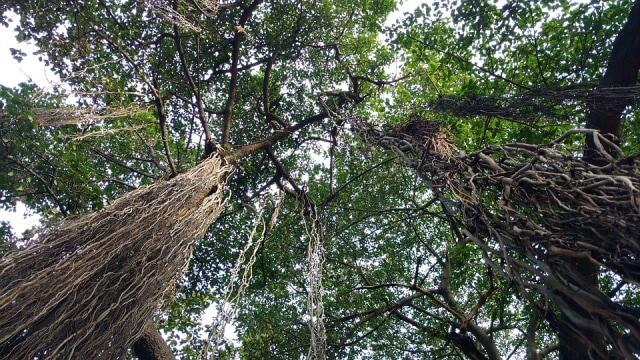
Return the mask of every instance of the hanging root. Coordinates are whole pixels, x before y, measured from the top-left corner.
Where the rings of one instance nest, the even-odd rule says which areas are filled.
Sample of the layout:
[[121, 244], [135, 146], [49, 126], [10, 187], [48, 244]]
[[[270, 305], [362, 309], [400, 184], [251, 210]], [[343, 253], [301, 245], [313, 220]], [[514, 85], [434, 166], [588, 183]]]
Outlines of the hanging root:
[[[282, 197], [278, 195], [273, 212], [267, 224], [262, 215], [263, 207], [261, 210], [249, 236], [248, 241], [238, 257], [231, 273], [229, 281], [226, 286], [222, 299], [218, 302], [216, 315], [210, 329], [207, 341], [200, 355], [200, 359], [217, 359], [219, 355], [219, 351], [224, 342], [224, 331], [226, 327], [237, 314], [239, 304], [246, 289], [250, 284], [253, 274], [252, 270], [255, 262], [257, 253], [265, 239], [267, 235], [275, 225], [281, 209], [282, 203]], [[259, 230], [259, 236], [255, 237]]]
[[[640, 325], [636, 310], [612, 300], [598, 289], [582, 281], [580, 269], [567, 263], [582, 259], [610, 271], [634, 287], [640, 284], [640, 179], [640, 162], [637, 157], [623, 157], [622, 152], [614, 143], [596, 131], [583, 129], [573, 130], [548, 144], [536, 145], [517, 143], [489, 147], [469, 155], [457, 154], [454, 145], [443, 136], [439, 124], [417, 120], [386, 133], [373, 128], [361, 120], [351, 119], [354, 128], [367, 140], [397, 153], [428, 182], [436, 195], [440, 197], [453, 222], [487, 254], [486, 258], [495, 270], [524, 290], [535, 289], [552, 300], [573, 323], [586, 325], [609, 344], [613, 355], [631, 359], [634, 349], [640, 349]], [[574, 154], [575, 150], [563, 146], [575, 134], [586, 134], [592, 138], [600, 162], [595, 165]], [[500, 259], [507, 267], [499, 266], [492, 258]], [[604, 358], [608, 354], [597, 354]]]
[[202, 237], [209, 226], [219, 216], [224, 204], [223, 188], [232, 168], [219, 155], [214, 155], [189, 171], [172, 179], [130, 192], [101, 211], [67, 219], [57, 228], [43, 234], [39, 242], [23, 250], [12, 253], [0, 259], [0, 359], [70, 359], [74, 358], [97, 359], [111, 359], [124, 358], [131, 343], [141, 335], [148, 321], [161, 305], [164, 298], [174, 290], [175, 284], [188, 263], [193, 243]]
[[[142, 2], [152, 12], [168, 22], [186, 31], [199, 33], [205, 30], [195, 21], [190, 20], [189, 18], [175, 8], [174, 7], [172, 2], [165, 0], [137, 0]], [[212, 18], [216, 16], [220, 7], [218, 0], [191, 0], [180, 5], [186, 6], [187, 11], [185, 11]]]
[[473, 94], [468, 94], [460, 96], [454, 95], [446, 95], [440, 96], [434, 101], [429, 104], [426, 110], [433, 110], [454, 115], [459, 117], [474, 116], [491, 116], [523, 123], [532, 123], [545, 118], [556, 121], [566, 115], [566, 109], [575, 109], [581, 103], [583, 107], [602, 106], [613, 107], [632, 103], [640, 94], [640, 88], [636, 86], [626, 87], [602, 88], [592, 89], [578, 88], [558, 90], [544, 89], [535, 89], [522, 93], [504, 97], [488, 96]]
[[309, 318], [310, 338], [310, 346], [308, 358], [311, 359], [322, 360], [326, 359], [326, 334], [324, 322], [323, 291], [322, 282], [322, 269], [324, 261], [323, 232], [322, 226], [315, 206], [306, 214], [302, 206], [302, 215], [309, 240], [307, 251], [307, 309]]
[[213, 16], [214, 15], [218, 12], [219, 6], [218, 0], [193, 0], [193, 4], [202, 12], [209, 16]]
[[152, 12], [166, 21], [186, 31], [200, 33], [204, 30], [200, 26], [195, 23], [173, 8], [170, 1], [162, 0], [141, 0], [145, 6], [147, 6]]
[[118, 118], [135, 116], [149, 111], [148, 107], [133, 105], [118, 107], [84, 108], [76, 107], [64, 107], [51, 109], [43, 108], [37, 108], [33, 110], [35, 118], [39, 125], [44, 126], [59, 127], [65, 125], [84, 125], [102, 122]]

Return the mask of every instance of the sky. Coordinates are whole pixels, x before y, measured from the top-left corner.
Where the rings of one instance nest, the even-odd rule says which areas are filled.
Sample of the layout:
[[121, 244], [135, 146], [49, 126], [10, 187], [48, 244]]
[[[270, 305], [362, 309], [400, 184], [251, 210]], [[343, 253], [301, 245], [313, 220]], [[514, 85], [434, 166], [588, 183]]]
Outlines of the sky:
[[[42, 87], [49, 87], [51, 81], [54, 81], [57, 77], [46, 70], [43, 63], [39, 62], [38, 57], [31, 54], [38, 49], [34, 44], [25, 42], [19, 43], [16, 39], [13, 29], [16, 24], [16, 14], [10, 14], [9, 18], [14, 21], [8, 27], [0, 26], [0, 68], [2, 71], [0, 74], [0, 84], [11, 87], [15, 86], [21, 82], [27, 81], [30, 79], [38, 85]], [[21, 62], [17, 62], [11, 55], [10, 48], [18, 48], [29, 55]]]

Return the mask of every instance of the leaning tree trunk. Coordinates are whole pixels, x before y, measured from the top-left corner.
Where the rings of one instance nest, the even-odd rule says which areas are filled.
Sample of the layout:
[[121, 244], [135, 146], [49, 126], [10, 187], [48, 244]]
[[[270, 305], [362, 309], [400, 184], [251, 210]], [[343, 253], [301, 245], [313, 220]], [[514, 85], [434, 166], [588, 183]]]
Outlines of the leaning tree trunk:
[[[603, 150], [608, 147], [623, 155], [614, 143], [594, 130], [574, 130], [548, 144], [536, 145], [517, 143], [489, 147], [468, 155], [459, 152], [452, 143], [450, 135], [439, 124], [416, 120], [387, 132], [374, 129], [361, 120], [353, 119], [352, 124], [364, 139], [395, 152], [425, 180], [452, 216], [451, 221], [485, 253], [485, 259], [494, 271], [526, 291], [535, 290], [552, 301], [562, 314], [560, 324], [580, 340], [577, 345], [590, 349], [588, 357], [599, 359], [616, 358], [632, 358], [640, 349], [640, 324], [636, 310], [608, 297], [597, 288], [580, 280], [583, 276], [582, 270], [567, 262], [567, 258], [582, 259], [597, 264], [632, 284], [640, 284], [640, 237], [640, 157], [634, 156], [617, 160]], [[563, 146], [571, 134], [590, 133], [607, 166], [597, 166], [572, 154], [572, 150]]]
[[[614, 41], [605, 73], [598, 86], [602, 93], [601, 97], [597, 97], [592, 101], [589, 114], [586, 123], [586, 127], [599, 130], [603, 134], [610, 134], [618, 138], [620, 137], [620, 129], [622, 114], [626, 107], [632, 104], [634, 100], [632, 97], [624, 97], [619, 101], [612, 101], [606, 95], [606, 90], [613, 88], [627, 88], [634, 87], [638, 80], [638, 72], [640, 68], [640, 1], [636, 0], [624, 25]], [[591, 139], [587, 137], [587, 149], [585, 153], [585, 157], [598, 157], [598, 152], [594, 150], [595, 145]]]
[[23, 250], [12, 253], [0, 259], [0, 359], [63, 358], [109, 359], [124, 357], [132, 343], [144, 334], [145, 326], [166, 298], [172, 294], [175, 284], [189, 260], [193, 243], [202, 237], [209, 226], [219, 215], [223, 207], [223, 188], [232, 168], [220, 155], [214, 155], [189, 171], [172, 179], [130, 192], [101, 211], [67, 219], [58, 227], [43, 235], [39, 242]]
[[[640, 1], [636, 0], [624, 25], [618, 34], [614, 42], [605, 73], [597, 88], [605, 91], [612, 88], [628, 88], [636, 85], [640, 66]], [[590, 329], [588, 324], [577, 323], [563, 314], [558, 330], [559, 344], [559, 360], [578, 360], [590, 358], [592, 353], [607, 354], [606, 342], [597, 332]], [[605, 97], [600, 98], [596, 97], [591, 103], [586, 124], [587, 128], [599, 130], [602, 135], [611, 136], [614, 143], [619, 143], [622, 115], [625, 108], [633, 103], [634, 99], [629, 97], [622, 98], [618, 101], [612, 101]], [[577, 281], [591, 287], [598, 288], [598, 281], [599, 266], [586, 258], [574, 258], [566, 257], [566, 263], [574, 266]], [[587, 136], [584, 158], [587, 162], [596, 165], [605, 165], [609, 162], [601, 157], [601, 152], [597, 147], [592, 136]], [[616, 151], [605, 144], [606, 153]], [[564, 301], [571, 303], [571, 298]]]

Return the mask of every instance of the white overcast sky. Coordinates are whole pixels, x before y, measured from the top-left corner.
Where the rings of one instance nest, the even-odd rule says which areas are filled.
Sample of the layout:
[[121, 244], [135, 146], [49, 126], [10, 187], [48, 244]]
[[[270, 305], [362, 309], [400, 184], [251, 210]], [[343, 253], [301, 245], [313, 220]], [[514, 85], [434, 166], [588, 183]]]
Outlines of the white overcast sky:
[[[13, 87], [30, 79], [40, 86], [47, 87], [48, 81], [44, 65], [38, 61], [37, 56], [30, 55], [36, 50], [35, 46], [25, 43], [19, 44], [15, 38], [13, 29], [15, 26], [15, 22], [10, 24], [9, 28], [0, 25], [0, 84], [9, 87]], [[5, 221], [9, 221], [16, 235], [20, 235], [26, 230], [38, 224], [40, 217], [30, 214], [24, 205], [20, 203], [16, 208], [16, 212], [9, 212], [4, 210], [0, 210], [0, 220]], [[22, 62], [18, 63], [11, 55], [10, 48], [18, 48], [29, 54]]]
[[[14, 87], [20, 83], [31, 80], [40, 87], [49, 88], [57, 81], [57, 77], [45, 68], [44, 64], [38, 60], [38, 56], [32, 54], [37, 50], [36, 45], [24, 42], [18, 43], [15, 37], [14, 29], [16, 25], [16, 16], [14, 14], [9, 16], [13, 20], [8, 28], [0, 25], [0, 84], [9, 87]], [[0, 210], [0, 220], [10, 222], [16, 235], [20, 235], [24, 231], [38, 224], [39, 219], [37, 215], [30, 214], [27, 208], [22, 204], [18, 204], [15, 212], [9, 212], [4, 210]], [[397, 11], [391, 14], [385, 24], [391, 24], [401, 17], [403, 13], [413, 11], [419, 4], [424, 2], [424, 0], [406, 0], [401, 2]], [[16, 61], [11, 55], [10, 48], [17, 48], [28, 54], [21, 62]]]

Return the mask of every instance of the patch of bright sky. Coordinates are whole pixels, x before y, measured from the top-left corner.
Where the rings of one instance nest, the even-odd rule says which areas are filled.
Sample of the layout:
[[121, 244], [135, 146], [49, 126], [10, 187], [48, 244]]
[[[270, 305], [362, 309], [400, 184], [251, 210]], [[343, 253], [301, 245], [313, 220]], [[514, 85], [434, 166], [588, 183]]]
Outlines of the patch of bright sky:
[[[16, 26], [17, 18], [15, 14], [9, 14], [10, 23], [8, 27], [0, 26], [0, 69], [2, 69], [0, 76], [0, 84], [9, 87], [14, 87], [23, 82], [31, 81], [41, 87], [46, 88], [50, 88], [56, 76], [46, 69], [43, 63], [38, 60], [38, 57], [33, 55], [37, 48], [34, 43], [26, 42], [19, 43], [15, 37], [14, 27]], [[22, 203], [18, 203], [16, 207], [15, 211], [0, 210], [0, 221], [7, 221], [11, 224], [14, 234], [19, 236], [25, 231], [39, 224], [40, 218], [38, 215], [34, 214]], [[20, 62], [13, 58], [10, 51], [11, 48], [19, 49], [28, 55]]]
[[399, 1], [400, 4], [397, 6], [397, 10], [391, 13], [387, 18], [384, 24], [386, 26], [393, 25], [396, 21], [400, 19], [406, 15], [406, 13], [411, 13], [420, 5], [430, 1], [420, 0], [408, 0], [404, 1]]
[[[36, 45], [32, 42], [18, 42], [15, 36], [14, 30], [18, 20], [15, 14], [9, 13], [8, 17], [10, 22], [8, 27], [0, 26], [0, 68], [2, 72], [0, 76], [0, 84], [10, 87], [13, 87], [22, 82], [26, 82], [30, 80], [40, 87], [45, 88], [50, 88], [53, 82], [58, 81], [57, 76], [47, 69], [42, 62], [38, 60], [38, 56], [32, 54], [37, 51]], [[13, 58], [10, 52], [10, 48], [20, 49], [28, 55], [20, 62]]]

